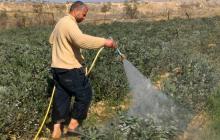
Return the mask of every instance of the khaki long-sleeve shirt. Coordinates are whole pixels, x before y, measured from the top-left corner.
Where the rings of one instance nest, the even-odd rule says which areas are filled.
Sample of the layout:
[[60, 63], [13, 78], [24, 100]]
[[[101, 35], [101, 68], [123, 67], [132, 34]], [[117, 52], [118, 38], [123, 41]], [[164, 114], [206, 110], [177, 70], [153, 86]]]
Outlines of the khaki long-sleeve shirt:
[[83, 60], [80, 50], [81, 49], [91, 49], [100, 48], [104, 46], [105, 40], [104, 38], [96, 37], [85, 34], [83, 34], [79, 28], [77, 23], [74, 17], [70, 15], [67, 15], [59, 20], [54, 29], [49, 39], [49, 43], [51, 44], [52, 50], [52, 62], [51, 67], [56, 68], [61, 68], [68, 69], [79, 68], [83, 66], [81, 64]]

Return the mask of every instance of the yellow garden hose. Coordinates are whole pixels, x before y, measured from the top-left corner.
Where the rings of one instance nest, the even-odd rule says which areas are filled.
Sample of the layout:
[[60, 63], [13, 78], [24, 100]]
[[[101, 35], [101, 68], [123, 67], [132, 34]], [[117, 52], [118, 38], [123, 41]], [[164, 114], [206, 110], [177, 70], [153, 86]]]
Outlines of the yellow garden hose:
[[[39, 127], [38, 131], [35, 136], [34, 139], [34, 140], [38, 140], [37, 139], [40, 133], [41, 132], [46, 120], [50, 110], [52, 103], [55, 91], [55, 85], [53, 88], [52, 94], [48, 107], [45, 115], [40, 127]], [[86, 76], [89, 75], [89, 74], [93, 68], [101, 51], [102, 51], [104, 47], [100, 48], [95, 57], [88, 71], [86, 69]]]
[[55, 91], [55, 85], [53, 88], [52, 94], [48, 107], [44, 118], [42, 123], [41, 124], [41, 125], [38, 130], [37, 134], [35, 135], [34, 140], [37, 140], [38, 136], [40, 133], [44, 125], [47, 118], [48, 114], [50, 110], [53, 99]]
[[88, 71], [86, 71], [86, 76], [89, 75], [89, 74], [93, 68], [99, 55], [104, 48], [103, 46], [102, 48], [100, 48], [95, 57]]

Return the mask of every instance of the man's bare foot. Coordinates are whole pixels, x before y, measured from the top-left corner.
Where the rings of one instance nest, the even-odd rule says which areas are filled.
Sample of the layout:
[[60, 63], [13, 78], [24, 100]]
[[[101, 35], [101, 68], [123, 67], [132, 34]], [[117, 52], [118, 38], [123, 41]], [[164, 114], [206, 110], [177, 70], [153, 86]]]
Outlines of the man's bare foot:
[[79, 122], [75, 119], [71, 119], [70, 124], [69, 122], [68, 130], [71, 130], [69, 131], [74, 130], [79, 126]]
[[61, 133], [62, 135], [61, 128], [61, 124], [54, 124], [54, 128], [52, 133], [52, 137], [53, 139], [57, 139], [61, 138]]

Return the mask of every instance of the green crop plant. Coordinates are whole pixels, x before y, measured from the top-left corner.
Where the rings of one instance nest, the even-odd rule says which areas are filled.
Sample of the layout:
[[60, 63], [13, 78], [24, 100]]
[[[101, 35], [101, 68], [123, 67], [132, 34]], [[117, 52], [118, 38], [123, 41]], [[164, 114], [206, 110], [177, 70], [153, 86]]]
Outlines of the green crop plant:
[[[219, 52], [220, 32], [219, 34], [220, 20], [219, 16], [214, 18], [192, 19], [189, 20], [177, 19], [167, 21], [149, 22], [123, 23], [116, 22], [108, 25], [105, 24], [97, 26], [91, 24], [81, 25], [81, 29], [88, 34], [106, 37], [112, 37], [117, 40], [121, 51], [127, 55], [128, 60], [140, 70], [143, 74], [154, 82], [164, 73], [169, 73], [168, 77], [162, 81], [162, 91], [177, 103], [194, 112], [202, 110], [207, 107], [207, 101], [215, 91], [219, 84], [219, 62], [220, 58]], [[53, 86], [52, 77], [50, 73], [50, 48], [48, 39], [53, 27], [32, 27], [6, 30], [1, 31], [0, 36], [0, 110], [0, 136], [3, 140], [14, 136], [19, 139], [31, 139], [36, 132], [42, 119], [50, 98], [51, 90]], [[128, 83], [121, 62], [116, 60], [114, 50], [107, 49], [102, 52], [90, 77], [94, 93], [94, 102], [104, 100], [116, 105], [129, 93]], [[125, 138], [136, 139], [140, 138], [147, 139], [171, 139], [175, 135], [177, 131], [173, 126], [167, 127], [157, 126], [152, 122], [150, 118], [143, 119], [130, 117], [124, 114], [119, 111], [117, 119], [112, 121], [111, 131], [109, 130], [107, 134], [104, 128], [98, 128], [95, 126], [87, 126], [84, 130], [90, 138], [97, 139], [106, 139], [110, 137], [114, 139], [127, 139]], [[89, 50], [82, 52], [86, 59], [86, 65], [90, 65], [95, 55], [96, 51]], [[41, 134], [46, 136], [47, 132], [45, 128]]]

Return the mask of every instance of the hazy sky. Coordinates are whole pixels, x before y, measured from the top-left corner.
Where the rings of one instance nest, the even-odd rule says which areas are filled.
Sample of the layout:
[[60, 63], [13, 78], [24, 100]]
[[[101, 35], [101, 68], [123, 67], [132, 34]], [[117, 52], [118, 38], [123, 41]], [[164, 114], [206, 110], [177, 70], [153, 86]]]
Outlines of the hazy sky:
[[[87, 2], [110, 2], [108, 1], [113, 2], [122, 2], [126, 0], [82, 0], [80, 1]], [[48, 0], [54, 2], [58, 2], [62, 3], [68, 1], [77, 1], [75, 0]], [[149, 1], [166, 1], [168, 0], [147, 0]], [[146, 0], [144, 0], [146, 1], [148, 1]]]
[[[82, 0], [80, 1], [87, 2], [107, 2], [111, 1], [112, 2], [123, 1], [125, 0]], [[68, 1], [77, 1], [75, 0], [48, 0], [54, 2], [58, 2], [62, 3]]]

